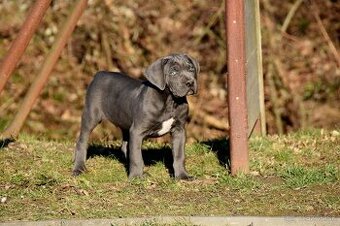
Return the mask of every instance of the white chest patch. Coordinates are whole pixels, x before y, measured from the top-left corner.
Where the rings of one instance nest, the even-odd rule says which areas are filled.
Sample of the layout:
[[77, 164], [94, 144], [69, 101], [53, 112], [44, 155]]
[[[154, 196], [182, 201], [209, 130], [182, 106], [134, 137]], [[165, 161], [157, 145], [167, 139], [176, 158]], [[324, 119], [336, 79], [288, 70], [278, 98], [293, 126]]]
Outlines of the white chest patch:
[[175, 121], [174, 118], [171, 118], [163, 122], [162, 121], [161, 129], [156, 133], [160, 136], [161, 136], [169, 132], [174, 121]]

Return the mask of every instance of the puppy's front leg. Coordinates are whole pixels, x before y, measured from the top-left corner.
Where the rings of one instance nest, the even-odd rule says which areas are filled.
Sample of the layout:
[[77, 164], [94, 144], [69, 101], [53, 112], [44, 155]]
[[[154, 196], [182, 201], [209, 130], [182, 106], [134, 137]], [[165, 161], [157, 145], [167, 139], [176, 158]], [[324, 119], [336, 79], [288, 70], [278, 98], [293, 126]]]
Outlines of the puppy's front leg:
[[172, 138], [173, 148], [172, 146], [173, 161], [174, 175], [176, 179], [183, 179], [185, 180], [192, 179], [192, 175], [191, 177], [187, 172], [185, 168], [185, 146], [186, 138], [185, 129], [181, 127], [177, 128], [175, 128], [175, 129], [172, 133]]
[[129, 155], [129, 179], [131, 179], [137, 177], [142, 177], [143, 173], [144, 161], [143, 161], [141, 149], [143, 137], [142, 136], [136, 129], [130, 129], [129, 142], [128, 146], [129, 150], [128, 157]]
[[87, 157], [88, 140], [91, 132], [101, 120], [100, 115], [96, 114], [92, 111], [88, 109], [91, 109], [87, 106], [86, 106], [82, 116], [81, 125], [81, 129], [79, 137], [76, 145], [74, 161], [73, 175], [76, 176], [80, 175], [80, 174], [86, 170], [85, 166], [85, 162]]

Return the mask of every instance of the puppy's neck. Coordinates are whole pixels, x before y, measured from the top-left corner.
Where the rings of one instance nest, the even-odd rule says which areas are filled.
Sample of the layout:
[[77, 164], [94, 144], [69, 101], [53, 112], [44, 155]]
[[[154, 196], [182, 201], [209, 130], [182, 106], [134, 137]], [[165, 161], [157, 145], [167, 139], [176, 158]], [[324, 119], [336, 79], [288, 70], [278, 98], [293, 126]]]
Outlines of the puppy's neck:
[[183, 103], [186, 103], [186, 97], [177, 97], [172, 94], [168, 86], [166, 86], [164, 90], [161, 90], [148, 81], [145, 81], [144, 84], [145, 85], [150, 89], [152, 90], [151, 92], [160, 99], [162, 100], [162, 103], [165, 103], [173, 105], [179, 105]]
[[183, 97], [177, 97], [172, 94], [168, 86], [166, 86], [164, 91], [163, 92], [164, 96], [166, 97], [167, 101], [172, 102], [177, 105], [181, 104], [186, 102], [186, 98], [185, 96]]

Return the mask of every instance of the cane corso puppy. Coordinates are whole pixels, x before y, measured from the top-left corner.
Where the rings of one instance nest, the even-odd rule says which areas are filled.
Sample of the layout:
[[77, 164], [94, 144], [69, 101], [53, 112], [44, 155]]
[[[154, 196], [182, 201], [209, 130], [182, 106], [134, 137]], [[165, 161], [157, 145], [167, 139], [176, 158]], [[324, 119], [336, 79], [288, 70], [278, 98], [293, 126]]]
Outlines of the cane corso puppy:
[[76, 144], [73, 175], [78, 175], [84, 171], [88, 145], [88, 139], [91, 132], [102, 120], [108, 120], [121, 129], [123, 140], [121, 149], [125, 156], [129, 162], [129, 178], [142, 177], [144, 164], [141, 151], [142, 142], [144, 138], [151, 137], [158, 137], [170, 132], [172, 137], [172, 146], [174, 177], [178, 179], [191, 179], [185, 168], [185, 145], [186, 139], [185, 126], [188, 116], [188, 105], [186, 97], [197, 93], [197, 77], [200, 69], [197, 61], [188, 55], [184, 54], [171, 54], [157, 60], [153, 63], [145, 70], [144, 75], [147, 80], [145, 81], [134, 79], [121, 73], [100, 71], [96, 74], [87, 91], [84, 110], [82, 115], [80, 135]]

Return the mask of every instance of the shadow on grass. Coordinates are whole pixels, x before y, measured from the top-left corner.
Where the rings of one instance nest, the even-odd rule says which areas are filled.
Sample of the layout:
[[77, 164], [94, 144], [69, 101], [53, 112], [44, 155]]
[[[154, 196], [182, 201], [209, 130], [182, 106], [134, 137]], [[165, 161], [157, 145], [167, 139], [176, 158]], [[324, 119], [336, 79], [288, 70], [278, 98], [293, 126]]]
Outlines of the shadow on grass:
[[[152, 148], [142, 149], [142, 154], [145, 166], [151, 166], [156, 164], [159, 162], [165, 163], [164, 164], [172, 178], [174, 175], [172, 152], [171, 148], [168, 146], [164, 146], [159, 148]], [[106, 146], [95, 144], [90, 144], [88, 149], [87, 156], [88, 159], [97, 156], [102, 156], [115, 159], [124, 165], [125, 169], [128, 175], [129, 167], [128, 162], [120, 148], [121, 147], [115, 146]]]
[[14, 142], [14, 139], [10, 139], [6, 138], [7, 139], [0, 139], [0, 150], [8, 146], [10, 143]]
[[[145, 166], [151, 166], [156, 164], [159, 162], [165, 163], [164, 164], [172, 178], [174, 175], [173, 162], [172, 151], [169, 146], [163, 146], [159, 148], [152, 148], [142, 149], [142, 154]], [[118, 160], [119, 162], [123, 164], [128, 175], [129, 166], [128, 168], [128, 162], [124, 155], [119, 146], [113, 145], [109, 146], [105, 146], [98, 144], [90, 144], [88, 150], [87, 159], [92, 158], [96, 156], [102, 156]], [[200, 142], [200, 144], [208, 146], [208, 149], [215, 153], [218, 159], [220, 164], [225, 167], [230, 171], [230, 161], [229, 138], [220, 138], [212, 140]]]
[[229, 142], [229, 138], [218, 138], [220, 139], [216, 139], [200, 142], [200, 143], [208, 146], [211, 151], [216, 154], [220, 164], [221, 165], [224, 167], [226, 167], [230, 172], [230, 155]]

